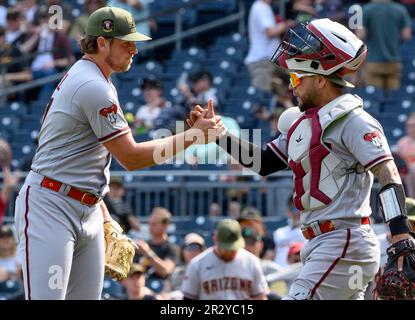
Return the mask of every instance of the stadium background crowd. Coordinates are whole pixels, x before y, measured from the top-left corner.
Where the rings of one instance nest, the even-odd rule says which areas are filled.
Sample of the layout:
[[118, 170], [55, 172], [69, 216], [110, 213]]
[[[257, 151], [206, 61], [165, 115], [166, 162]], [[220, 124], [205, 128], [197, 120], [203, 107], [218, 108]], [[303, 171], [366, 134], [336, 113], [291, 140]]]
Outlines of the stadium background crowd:
[[[0, 0], [0, 137], [10, 142], [13, 153], [12, 163], [2, 165], [0, 204], [0, 299], [22, 299], [22, 289], [19, 262], [16, 256], [13, 217], [14, 200], [21, 176], [30, 169], [30, 162], [35, 150], [41, 116], [59, 79], [58, 75], [72, 65], [82, 55], [76, 41], [83, 35], [88, 15], [105, 4], [121, 7], [133, 13], [138, 31], [151, 36], [155, 41], [172, 35], [181, 6], [184, 30], [240, 12], [242, 4], [246, 11], [242, 17], [243, 28], [235, 22], [188, 36], [178, 45], [173, 43], [140, 51], [129, 73], [115, 75], [112, 79], [118, 89], [119, 99], [137, 141], [153, 138], [158, 128], [176, 131], [176, 121], [183, 121], [195, 104], [205, 105], [212, 98], [227, 128], [234, 133], [242, 129], [261, 129], [261, 143], [265, 144], [278, 135], [277, 123], [280, 113], [294, 105], [287, 78], [268, 61], [285, 31], [296, 23], [326, 17], [347, 25], [351, 20], [352, 10], [357, 3], [363, 6], [363, 27], [356, 30], [356, 35], [367, 40], [369, 54], [364, 70], [350, 79], [357, 87], [351, 91], [364, 98], [364, 108], [382, 123], [409, 196], [415, 197], [415, 79], [415, 40], [412, 36], [415, 26], [415, 1], [364, 1], [312, 0], [279, 1], [259, 0], [212, 0], [190, 5], [196, 1], [114, 0], [74, 0], [68, 1]], [[301, 268], [299, 253], [304, 242], [299, 225], [299, 214], [290, 201], [290, 174], [259, 179], [252, 175], [244, 175], [240, 166], [230, 163], [229, 157], [214, 144], [187, 149], [180, 161], [149, 169], [147, 175], [128, 174], [113, 160], [110, 192], [105, 200], [111, 213], [141, 246], [127, 280], [118, 282], [105, 278], [102, 299], [182, 299], [181, 284], [185, 269], [192, 258], [213, 244], [212, 235], [219, 220], [229, 217], [239, 221], [247, 250], [259, 257], [271, 290], [268, 298], [277, 299], [286, 294], [290, 283]], [[176, 195], [168, 192], [143, 195], [135, 192], [136, 185], [168, 185], [184, 181], [193, 182], [196, 187], [210, 182], [210, 193], [190, 194], [187, 205], [173, 206], [169, 200]], [[267, 185], [273, 181], [287, 186], [278, 190], [278, 208], [266, 207]], [[49, 29], [50, 14], [49, 8], [55, 4], [63, 9], [63, 23], [59, 29]], [[383, 226], [376, 229], [384, 250], [388, 244], [388, 237]], [[37, 82], [44, 84], [6, 93], [10, 88]], [[262, 187], [252, 190], [246, 182], [260, 180]], [[215, 187], [215, 180], [227, 186], [221, 194]], [[221, 172], [217, 175], [197, 174], [201, 170]], [[374, 204], [373, 226], [380, 221]], [[204, 164], [212, 155], [216, 163]], [[153, 173], [166, 169], [162, 176]], [[272, 19], [266, 18], [272, 9]], [[51, 76], [53, 81], [42, 81]]]

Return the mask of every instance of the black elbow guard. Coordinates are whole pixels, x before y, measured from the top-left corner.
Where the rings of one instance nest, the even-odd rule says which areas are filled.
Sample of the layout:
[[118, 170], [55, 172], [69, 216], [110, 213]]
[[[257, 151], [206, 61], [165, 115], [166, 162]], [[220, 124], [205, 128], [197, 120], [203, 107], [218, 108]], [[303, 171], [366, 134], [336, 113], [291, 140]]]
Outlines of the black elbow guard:
[[402, 184], [391, 183], [386, 185], [379, 191], [378, 196], [379, 203], [384, 222], [389, 224], [389, 226], [392, 236], [402, 233], [412, 233], [413, 231], [407, 217], [407, 213], [405, 201], [406, 200], [405, 193], [404, 189]]

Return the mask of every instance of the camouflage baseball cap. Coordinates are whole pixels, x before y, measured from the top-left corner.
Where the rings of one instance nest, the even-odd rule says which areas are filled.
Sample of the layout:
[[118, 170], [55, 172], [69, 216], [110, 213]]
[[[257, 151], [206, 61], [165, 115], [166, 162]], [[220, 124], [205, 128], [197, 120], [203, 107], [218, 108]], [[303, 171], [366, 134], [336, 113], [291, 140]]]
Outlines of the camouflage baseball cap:
[[107, 6], [94, 11], [90, 16], [87, 23], [86, 34], [90, 36], [100, 36], [114, 38], [127, 41], [144, 41], [151, 40], [151, 38], [136, 31], [135, 21], [131, 13], [123, 9]]
[[223, 250], [229, 251], [233, 250], [237, 250], [245, 246], [245, 241], [244, 241], [239, 223], [235, 220], [231, 219], [225, 219], [220, 221], [217, 228], [217, 235], [218, 247]]

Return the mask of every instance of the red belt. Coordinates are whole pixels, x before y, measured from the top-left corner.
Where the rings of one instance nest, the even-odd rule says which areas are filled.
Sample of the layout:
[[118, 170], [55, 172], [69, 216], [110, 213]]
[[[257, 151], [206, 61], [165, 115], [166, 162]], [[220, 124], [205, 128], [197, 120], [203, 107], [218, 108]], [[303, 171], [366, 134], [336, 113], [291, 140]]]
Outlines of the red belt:
[[[72, 187], [71, 187], [66, 195], [74, 199], [79, 201], [83, 204], [91, 206], [94, 205], [100, 201], [102, 199], [90, 193], [84, 192]], [[64, 184], [46, 177], [44, 177], [41, 183], [41, 186], [57, 192], [59, 192], [61, 187]]]
[[[321, 234], [322, 234], [335, 230], [334, 223], [330, 220], [326, 220], [328, 221], [321, 222], [317, 222], [313, 227], [311, 226], [303, 228], [302, 229], [302, 233], [304, 237], [308, 240], [309, 240]], [[370, 224], [370, 220], [368, 217], [364, 217], [362, 218], [361, 219], [361, 224], [363, 225]], [[317, 231], [317, 235], [315, 231], [315, 229]]]

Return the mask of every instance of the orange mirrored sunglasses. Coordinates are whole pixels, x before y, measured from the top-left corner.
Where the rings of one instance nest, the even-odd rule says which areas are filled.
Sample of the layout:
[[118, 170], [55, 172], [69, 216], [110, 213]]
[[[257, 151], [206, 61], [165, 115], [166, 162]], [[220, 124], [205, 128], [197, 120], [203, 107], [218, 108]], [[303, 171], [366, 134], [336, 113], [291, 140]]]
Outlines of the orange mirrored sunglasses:
[[295, 88], [299, 86], [301, 82], [301, 78], [303, 78], [309, 76], [316, 76], [316, 74], [308, 73], [304, 73], [290, 72], [290, 83], [293, 88]]

